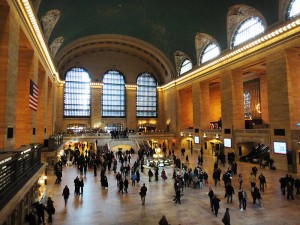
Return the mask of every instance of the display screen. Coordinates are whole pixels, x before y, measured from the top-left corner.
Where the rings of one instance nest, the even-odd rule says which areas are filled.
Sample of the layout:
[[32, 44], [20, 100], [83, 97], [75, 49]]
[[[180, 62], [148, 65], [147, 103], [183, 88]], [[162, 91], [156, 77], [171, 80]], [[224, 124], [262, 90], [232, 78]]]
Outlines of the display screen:
[[286, 142], [274, 142], [274, 153], [279, 154], [287, 154], [287, 149]]
[[227, 138], [224, 138], [224, 147], [230, 147], [231, 148], [232, 147], [231, 143], [231, 139]]
[[199, 144], [200, 143], [200, 139], [199, 136], [195, 136], [194, 138], [194, 142], [195, 144]]

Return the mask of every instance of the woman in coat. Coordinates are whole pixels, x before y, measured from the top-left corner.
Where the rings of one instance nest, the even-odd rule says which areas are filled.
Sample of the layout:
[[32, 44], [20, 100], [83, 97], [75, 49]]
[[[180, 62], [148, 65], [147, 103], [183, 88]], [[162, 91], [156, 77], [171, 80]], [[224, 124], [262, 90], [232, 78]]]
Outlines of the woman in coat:
[[163, 180], [163, 181], [167, 180], [167, 178], [165, 170], [163, 168], [161, 175], [161, 176]]

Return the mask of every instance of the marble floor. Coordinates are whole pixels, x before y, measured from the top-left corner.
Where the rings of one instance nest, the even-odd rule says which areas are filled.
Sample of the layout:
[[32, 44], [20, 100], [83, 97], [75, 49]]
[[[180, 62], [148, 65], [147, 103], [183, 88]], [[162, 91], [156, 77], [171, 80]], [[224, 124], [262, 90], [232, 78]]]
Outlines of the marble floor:
[[[249, 224], [256, 225], [300, 225], [300, 195], [294, 195], [295, 200], [288, 200], [281, 194], [279, 182], [280, 177], [285, 176], [286, 172], [259, 168], [258, 175], [261, 171], [265, 176], [267, 181], [267, 186], [265, 191], [262, 196], [262, 207], [252, 204], [250, 190], [250, 170], [253, 165], [245, 163], [238, 163], [238, 173], [242, 174], [244, 178], [244, 183], [243, 187], [247, 190], [248, 196], [248, 206], [246, 211], [241, 212], [239, 209], [237, 195], [238, 189], [237, 175], [233, 176], [233, 185], [236, 193], [233, 198], [233, 203], [228, 204], [224, 196], [224, 187], [221, 181], [221, 186], [213, 187], [212, 176], [213, 165], [215, 158], [211, 156], [204, 156], [203, 170], [209, 173], [209, 184], [221, 200], [218, 218], [210, 211], [208, 193], [208, 185], [201, 189], [185, 188], [183, 193], [181, 205], [173, 203], [173, 197], [174, 193], [172, 176], [173, 172], [173, 167], [165, 168], [168, 178], [166, 182], [163, 182], [160, 177], [158, 182], [153, 181], [149, 183], [147, 174], [148, 170], [144, 169], [144, 174], [141, 174], [141, 182], [135, 186], [129, 186], [128, 194], [120, 194], [118, 191], [115, 178], [113, 171], [107, 172], [109, 188], [104, 190], [100, 186], [100, 178], [98, 169], [98, 176], [94, 177], [93, 171], [91, 168], [84, 177], [84, 194], [79, 196], [74, 195], [74, 180], [76, 176], [80, 176], [79, 172], [75, 166], [63, 167], [63, 175], [61, 184], [54, 184], [55, 178], [52, 172], [48, 174], [47, 196], [51, 196], [54, 201], [56, 212], [53, 218], [53, 225], [149, 225], [153, 225], [158, 224], [162, 215], [166, 215], [168, 222], [173, 225], [193, 225], [200, 224], [211, 225], [223, 224], [221, 220], [225, 212], [227, 206], [230, 210], [231, 224], [236, 225], [240, 224], [243, 225]], [[142, 205], [140, 197], [138, 193], [140, 188], [144, 182], [148, 188], [145, 205]], [[71, 194], [66, 207], [62, 195], [62, 191], [65, 185], [69, 186]], [[193, 155], [189, 154], [190, 162], [187, 167], [194, 168], [197, 161], [198, 154], [194, 153]], [[133, 162], [136, 156], [135, 154], [130, 162]], [[227, 167], [221, 167], [223, 173]], [[180, 156], [179, 150], [175, 155]], [[293, 177], [298, 177], [294, 173]]]

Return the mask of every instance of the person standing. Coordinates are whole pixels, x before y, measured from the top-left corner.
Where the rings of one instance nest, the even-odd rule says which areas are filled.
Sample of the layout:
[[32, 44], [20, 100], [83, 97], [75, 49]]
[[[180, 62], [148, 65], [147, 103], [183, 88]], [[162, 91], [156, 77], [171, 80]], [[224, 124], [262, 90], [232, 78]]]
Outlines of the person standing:
[[222, 221], [224, 224], [225, 225], [230, 225], [230, 219], [229, 208], [226, 208], [226, 211], [223, 217]]
[[142, 205], [145, 205], [145, 199], [147, 191], [147, 187], [145, 185], [145, 183], [144, 183], [140, 190], [140, 194], [142, 203]]
[[70, 192], [68, 186], [66, 185], [63, 190], [62, 196], [64, 196], [65, 206], [66, 206], [68, 198], [69, 198]]

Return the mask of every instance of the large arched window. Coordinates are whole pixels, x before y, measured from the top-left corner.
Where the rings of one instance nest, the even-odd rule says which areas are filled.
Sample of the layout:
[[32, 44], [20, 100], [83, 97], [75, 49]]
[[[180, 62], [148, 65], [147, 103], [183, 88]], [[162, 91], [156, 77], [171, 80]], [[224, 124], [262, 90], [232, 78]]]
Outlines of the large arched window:
[[250, 17], [242, 22], [237, 29], [233, 36], [231, 47], [233, 48], [263, 33], [265, 29], [263, 23], [263, 21], [258, 17]]
[[179, 75], [181, 75], [188, 71], [192, 69], [192, 64], [190, 60], [189, 59], [185, 59], [184, 61], [183, 59], [182, 65], [181, 63]]
[[157, 117], [157, 83], [153, 76], [152, 75], [148, 73], [144, 73], [138, 77], [137, 82], [136, 104], [136, 116], [139, 117]]
[[287, 13], [287, 19], [291, 19], [295, 17], [300, 15], [300, 0], [292, 0], [288, 8]]
[[118, 71], [114, 70], [109, 70], [111, 71], [106, 72], [103, 78], [102, 97], [102, 117], [125, 117], [126, 113], [125, 104], [125, 80], [123, 75]]
[[214, 42], [213, 42], [209, 43], [209, 44], [204, 47], [206, 48], [204, 48], [200, 58], [200, 64], [202, 64], [216, 57], [220, 54], [220, 49], [218, 45]]
[[91, 96], [90, 91], [90, 78], [88, 72], [81, 68], [73, 68], [66, 72], [64, 91], [64, 109], [63, 113], [64, 117], [90, 117], [90, 100]]
[[249, 91], [245, 91], [244, 94], [244, 117], [247, 119], [251, 119], [251, 106], [250, 108], [251, 102], [251, 96]]

